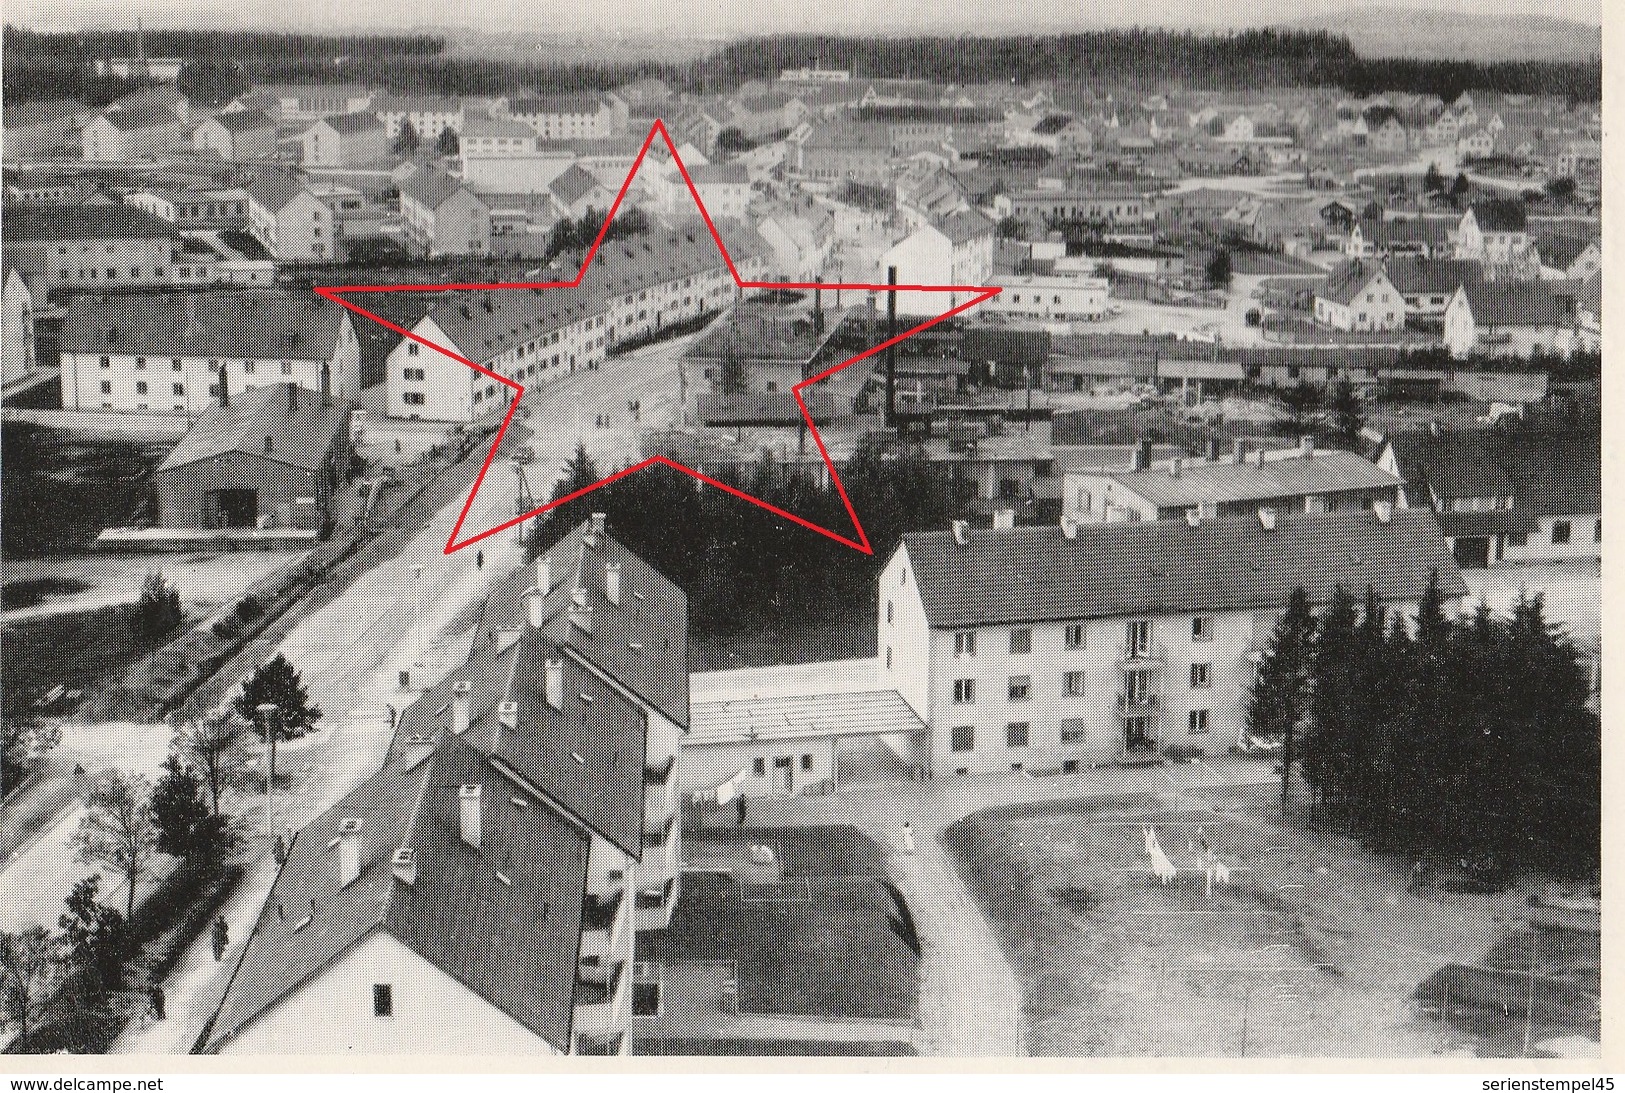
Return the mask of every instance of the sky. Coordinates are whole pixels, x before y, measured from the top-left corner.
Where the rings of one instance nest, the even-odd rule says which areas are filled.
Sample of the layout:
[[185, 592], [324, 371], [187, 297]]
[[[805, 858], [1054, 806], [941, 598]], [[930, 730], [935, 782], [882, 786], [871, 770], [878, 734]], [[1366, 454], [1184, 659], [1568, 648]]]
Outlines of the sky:
[[[958, 0], [880, 5], [864, 0], [686, 0], [562, 3], [557, 0], [485, 0], [462, 7], [437, 0], [282, 0], [274, 6], [224, 0], [6, 0], [5, 21], [41, 30], [70, 30], [99, 26], [129, 27], [138, 16], [149, 25], [205, 28], [248, 27], [294, 30], [388, 30], [445, 26], [484, 29], [523, 28], [571, 32], [607, 30], [676, 32], [695, 38], [782, 31], [929, 31], [935, 33], [1006, 32], [1142, 25], [1203, 28], [1294, 23], [1327, 13], [1326, 0], [1199, 0], [1108, 0], [1091, 4], [1062, 0], [1046, 9], [1028, 0]], [[1550, 15], [1601, 25], [1599, 0], [1382, 0], [1367, 6], [1487, 15]]]

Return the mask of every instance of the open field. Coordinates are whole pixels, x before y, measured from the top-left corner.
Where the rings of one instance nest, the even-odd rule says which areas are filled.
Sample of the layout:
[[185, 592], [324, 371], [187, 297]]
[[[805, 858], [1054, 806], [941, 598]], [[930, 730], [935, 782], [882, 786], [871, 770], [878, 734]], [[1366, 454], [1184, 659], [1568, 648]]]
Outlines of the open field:
[[[987, 810], [950, 827], [944, 836], [1024, 979], [1030, 1050], [1037, 1055], [1409, 1057], [1451, 1054], [1505, 1054], [1456, 1003], [1454, 1023], [1441, 1022], [1415, 995], [1422, 982], [1449, 965], [1476, 965], [1518, 933], [1524, 895], [1406, 891], [1406, 863], [1369, 854], [1350, 839], [1281, 822], [1267, 787], [1200, 797], [1156, 795]], [[1151, 874], [1144, 839], [1149, 827], [1178, 871], [1165, 885]], [[1201, 864], [1203, 839], [1230, 870], [1231, 883], [1209, 885]], [[1595, 1030], [1553, 1027], [1536, 1018], [1533, 1042], [1568, 1033], [1595, 1038]]]
[[4, 427], [3, 473], [0, 477], [0, 501], [3, 505], [4, 553], [6, 559], [85, 550], [104, 527], [126, 525], [148, 503], [151, 469], [173, 445], [169, 441], [106, 436], [82, 437], [21, 422], [8, 422]]
[[123, 607], [106, 607], [46, 616], [5, 623], [0, 629], [0, 642], [4, 647], [4, 656], [0, 658], [0, 688], [8, 710], [63, 684], [70, 688], [86, 689], [99, 679], [119, 677], [130, 664], [163, 645], [172, 635], [153, 638], [139, 634], [127, 624]]

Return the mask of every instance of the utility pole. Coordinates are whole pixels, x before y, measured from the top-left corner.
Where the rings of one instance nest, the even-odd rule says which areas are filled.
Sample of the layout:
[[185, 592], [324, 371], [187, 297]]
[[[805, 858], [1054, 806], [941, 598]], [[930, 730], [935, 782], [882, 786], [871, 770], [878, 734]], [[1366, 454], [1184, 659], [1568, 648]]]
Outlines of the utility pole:
[[275, 827], [273, 803], [273, 789], [275, 773], [276, 737], [273, 724], [278, 708], [275, 704], [267, 702], [258, 705], [256, 709], [262, 723], [266, 745], [265, 809], [267, 842], [275, 838]]
[[[896, 344], [889, 344], [886, 350], [885, 425], [889, 428], [895, 428], [897, 424], [896, 405], [895, 356]], [[889, 342], [896, 337], [896, 289], [891, 287], [887, 293], [887, 337]], [[897, 270], [895, 266], [889, 266], [887, 272], [887, 286], [895, 286], [897, 282]]]

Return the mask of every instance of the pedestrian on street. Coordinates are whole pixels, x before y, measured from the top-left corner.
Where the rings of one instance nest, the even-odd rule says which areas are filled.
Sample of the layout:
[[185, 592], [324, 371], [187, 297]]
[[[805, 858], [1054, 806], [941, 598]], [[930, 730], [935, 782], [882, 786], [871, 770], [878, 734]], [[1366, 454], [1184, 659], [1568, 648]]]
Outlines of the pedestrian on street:
[[149, 988], [149, 1007], [151, 1016], [156, 1020], [164, 1020], [166, 1016], [166, 998], [162, 986], [155, 983]]
[[747, 798], [743, 795], [736, 797], [736, 803], [737, 825], [743, 827], [746, 821], [748, 809], [748, 803]]
[[912, 856], [915, 852], [915, 839], [914, 832], [910, 823], [905, 821], [902, 826], [901, 845], [904, 853]]
[[478, 571], [483, 569], [484, 558], [483, 551], [477, 551], [476, 556], [476, 567]]
[[229, 943], [229, 929], [223, 914], [217, 917], [212, 928], [212, 944], [215, 961], [220, 962]]

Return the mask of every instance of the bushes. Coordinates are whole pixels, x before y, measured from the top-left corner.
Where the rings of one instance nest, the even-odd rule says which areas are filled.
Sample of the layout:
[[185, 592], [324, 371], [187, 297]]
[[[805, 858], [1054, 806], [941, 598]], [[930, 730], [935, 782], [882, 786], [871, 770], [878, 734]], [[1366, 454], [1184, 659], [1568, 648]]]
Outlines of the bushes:
[[135, 633], [148, 637], [160, 637], [174, 630], [185, 618], [178, 593], [174, 587], [167, 582], [161, 573], [153, 572], [146, 578], [139, 600], [128, 609], [128, 622]]
[[265, 606], [256, 596], [249, 594], [237, 603], [230, 614], [216, 621], [211, 629], [216, 636], [226, 640], [231, 640], [242, 635], [251, 623], [262, 617], [265, 612]]

